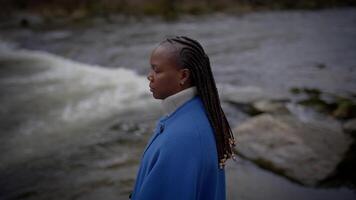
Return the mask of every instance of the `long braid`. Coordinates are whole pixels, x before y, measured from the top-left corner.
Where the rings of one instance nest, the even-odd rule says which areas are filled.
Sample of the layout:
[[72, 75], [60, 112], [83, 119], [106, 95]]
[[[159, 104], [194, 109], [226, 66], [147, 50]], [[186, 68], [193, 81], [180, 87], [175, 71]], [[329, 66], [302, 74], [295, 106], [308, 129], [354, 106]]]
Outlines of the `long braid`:
[[202, 46], [196, 41], [187, 37], [183, 36], [166, 39], [160, 44], [167, 43], [177, 46], [178, 43], [178, 61], [181, 67], [189, 69], [192, 76], [192, 84], [197, 87], [198, 94], [201, 98], [204, 106], [207, 111], [208, 118], [213, 128], [216, 143], [219, 162], [219, 167], [224, 168], [226, 160], [230, 158], [235, 159], [233, 148], [235, 145], [235, 141], [230, 126], [220, 103], [218, 92], [212, 72], [209, 58], [204, 51]]

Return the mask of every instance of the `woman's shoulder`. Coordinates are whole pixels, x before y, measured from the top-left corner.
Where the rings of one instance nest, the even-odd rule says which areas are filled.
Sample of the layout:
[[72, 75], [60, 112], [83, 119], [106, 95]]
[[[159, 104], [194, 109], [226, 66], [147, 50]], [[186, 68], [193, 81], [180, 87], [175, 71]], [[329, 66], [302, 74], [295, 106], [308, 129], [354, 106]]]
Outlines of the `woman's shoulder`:
[[167, 120], [167, 124], [170, 126], [174, 126], [175, 129], [186, 130], [194, 131], [199, 127], [209, 126], [209, 121], [202, 103], [200, 97], [197, 96], [195, 97], [185, 104], [175, 112], [171, 119]]
[[186, 104], [177, 112], [176, 112], [174, 117], [168, 120], [164, 124], [164, 130], [161, 134], [165, 134], [164, 141], [165, 146], [161, 148], [163, 148], [165, 152], [175, 152], [180, 150], [183, 152], [191, 152], [193, 157], [198, 156], [202, 156], [206, 154], [213, 155], [212, 153], [216, 151], [215, 146], [214, 136], [212, 127], [205, 112], [203, 105], [199, 97], [195, 97]]
[[174, 116], [165, 123], [166, 128], [169, 133], [169, 137], [174, 137], [172, 138], [176, 140], [183, 139], [181, 140], [192, 139], [199, 139], [207, 134], [212, 134], [212, 128], [205, 112], [204, 107], [201, 101], [200, 97], [197, 96], [192, 99], [175, 113]]
[[175, 122], [179, 121], [183, 121], [188, 122], [185, 120], [192, 118], [195, 120], [193, 121], [202, 121], [207, 120], [207, 118], [204, 106], [202, 101], [200, 97], [199, 96], [195, 96], [180, 107], [174, 113], [172, 117], [172, 121], [176, 121]]

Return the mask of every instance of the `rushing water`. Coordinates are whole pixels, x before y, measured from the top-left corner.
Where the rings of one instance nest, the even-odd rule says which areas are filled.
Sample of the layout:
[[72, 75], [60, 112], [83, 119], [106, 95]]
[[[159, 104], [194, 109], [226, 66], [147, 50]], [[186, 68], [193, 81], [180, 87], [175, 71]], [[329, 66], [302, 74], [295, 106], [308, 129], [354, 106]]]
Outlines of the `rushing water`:
[[272, 90], [287, 91], [290, 87], [299, 86], [314, 87], [337, 93], [355, 91], [356, 85], [355, 73], [356, 63], [356, 15], [354, 9], [346, 9], [342, 10], [330, 10], [314, 12], [301, 11], [291, 12], [270, 12], [253, 14], [242, 16], [230, 16], [220, 15], [209, 17], [189, 18], [176, 22], [163, 22], [156, 20], [147, 20], [129, 23], [106, 23], [98, 20], [91, 25], [79, 28], [67, 27], [59, 29], [40, 31], [15, 29], [1, 31], [1, 37], [19, 47], [29, 49], [43, 50], [85, 63], [116, 68], [123, 67], [136, 71], [140, 74], [145, 74], [148, 69], [148, 59], [153, 47], [166, 36], [177, 35], [189, 35], [201, 41], [211, 58], [214, 71], [218, 82], [235, 85], [253, 85]]
[[[0, 123], [0, 199], [126, 199], [133, 184], [141, 152], [159, 114], [158, 105], [151, 97], [147, 88], [147, 81], [143, 75], [147, 74], [149, 54], [158, 42], [168, 35], [190, 35], [202, 42], [211, 58], [214, 73], [219, 84], [231, 87], [256, 86], [273, 93], [290, 95], [288, 91], [290, 87], [311, 87], [340, 94], [348, 94], [356, 91], [356, 15], [354, 8], [313, 12], [298, 11], [290, 12], [270, 12], [236, 16], [216, 15], [208, 17], [191, 18], [187, 17], [177, 22], [164, 22], [155, 19], [129, 22], [106, 22], [98, 20], [89, 25], [36, 30], [15, 28], [0, 29]], [[241, 159], [236, 163], [230, 163], [228, 167], [228, 199], [347, 199], [354, 199], [356, 195], [352, 190], [345, 188], [306, 188], [255, 166], [249, 162]], [[245, 116], [226, 106], [231, 121], [240, 120]], [[41, 50], [39, 52], [19, 49]]]

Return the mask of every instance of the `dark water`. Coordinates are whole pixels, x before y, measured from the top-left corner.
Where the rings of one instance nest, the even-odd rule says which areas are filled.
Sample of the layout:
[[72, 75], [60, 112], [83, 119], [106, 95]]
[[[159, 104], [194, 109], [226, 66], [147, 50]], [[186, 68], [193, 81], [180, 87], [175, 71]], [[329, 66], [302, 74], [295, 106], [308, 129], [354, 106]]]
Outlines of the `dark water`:
[[205, 47], [211, 59], [216, 78], [219, 83], [229, 84], [241, 86], [252, 85], [261, 87], [268, 90], [286, 91], [291, 87], [306, 86], [339, 93], [356, 91], [356, 71], [356, 16], [354, 8], [313, 12], [307, 11], [270, 12], [236, 16], [216, 15], [207, 17], [191, 18], [187, 17], [177, 22], [167, 22], [151, 19], [136, 22], [118, 23], [109, 23], [98, 20], [91, 25], [76, 27], [69, 27], [43, 31], [19, 30], [1, 30], [1, 39], [8, 41], [21, 48], [43, 50], [85, 63], [115, 68], [122, 67], [133, 70], [144, 75], [148, 69], [148, 59], [151, 51], [158, 43], [167, 36], [178, 35], [187, 35], [198, 39]]
[[[141, 153], [154, 125], [155, 120], [160, 116], [159, 104], [150, 97], [145, 76], [147, 72], [150, 52], [164, 36], [179, 35], [189, 35], [201, 41], [211, 58], [214, 73], [219, 86], [240, 87], [255, 86], [272, 93], [289, 95], [289, 87], [311, 87], [340, 94], [348, 94], [356, 91], [356, 13], [354, 9], [342, 9], [308, 12], [304, 11], [259, 13], [242, 16], [217, 15], [197, 18], [186, 17], [176, 22], [165, 22], [155, 19], [148, 19], [141, 21], [107, 23], [98, 19], [89, 25], [65, 27], [57, 29], [36, 30], [16, 28], [0, 30], [0, 123], [0, 199], [126, 199], [133, 185]], [[345, 187], [337, 188], [310, 188], [299, 185], [263, 169], [243, 159], [235, 163], [229, 163], [227, 170], [228, 198], [236, 199], [355, 199], [356, 195], [354, 191]], [[248, 117], [226, 104], [230, 122], [234, 125]], [[24, 51], [19, 49], [39, 50], [42, 52]]]

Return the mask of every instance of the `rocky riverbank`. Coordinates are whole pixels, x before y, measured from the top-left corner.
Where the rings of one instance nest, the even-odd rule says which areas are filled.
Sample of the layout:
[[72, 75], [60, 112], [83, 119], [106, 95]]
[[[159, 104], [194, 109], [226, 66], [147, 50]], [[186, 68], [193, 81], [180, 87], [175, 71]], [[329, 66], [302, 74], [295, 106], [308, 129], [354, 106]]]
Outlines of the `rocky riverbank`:
[[[294, 181], [307, 186], [327, 185], [328, 181], [356, 185], [355, 177], [351, 176], [345, 176], [345, 174], [352, 174], [352, 166], [355, 166], [353, 159], [355, 152], [354, 144], [355, 142], [351, 135], [355, 133], [355, 103], [354, 94], [347, 97], [342, 97], [332, 94], [324, 93], [315, 89], [294, 89], [290, 91], [297, 91], [299, 96], [294, 99], [289, 100], [284, 97], [269, 93], [264, 93], [263, 90], [256, 88], [246, 88], [243, 90], [236, 90], [234, 95], [230, 95], [224, 100], [241, 108], [251, 117], [234, 128], [234, 133], [238, 143], [236, 150], [238, 154], [254, 162], [262, 167], [284, 176]], [[314, 115], [305, 114], [307, 110]], [[299, 110], [304, 109], [304, 114]]]
[[140, 0], [133, 1], [119, 0], [96, 1], [88, 0], [79, 0], [75, 1], [61, 0], [51, 0], [53, 1], [38, 0], [18, 1], [4, 0], [2, 3], [2, 13], [0, 13], [0, 21], [6, 22], [14, 19], [18, 21], [18, 25], [25, 27], [38, 25], [40, 23], [45, 23], [47, 27], [49, 24], [88, 23], [88, 19], [95, 17], [99, 17], [108, 22], [117, 20], [117, 16], [125, 16], [125, 20], [130, 20], [126, 17], [133, 17], [140, 18], [148, 16], [159, 16], [166, 20], [174, 20], [179, 18], [183, 15], [203, 15], [215, 13], [226, 13], [239, 15], [258, 11], [281, 10], [313, 10], [326, 8], [345, 7], [352, 7], [356, 6], [355, 1], [345, 0], [338, 1], [330, 0], [302, 0], [300, 1], [286, 0], [262, 1], [258, 0], [227, 0], [221, 1], [209, 0], [187, 1], [155, 0], [144, 1]]

